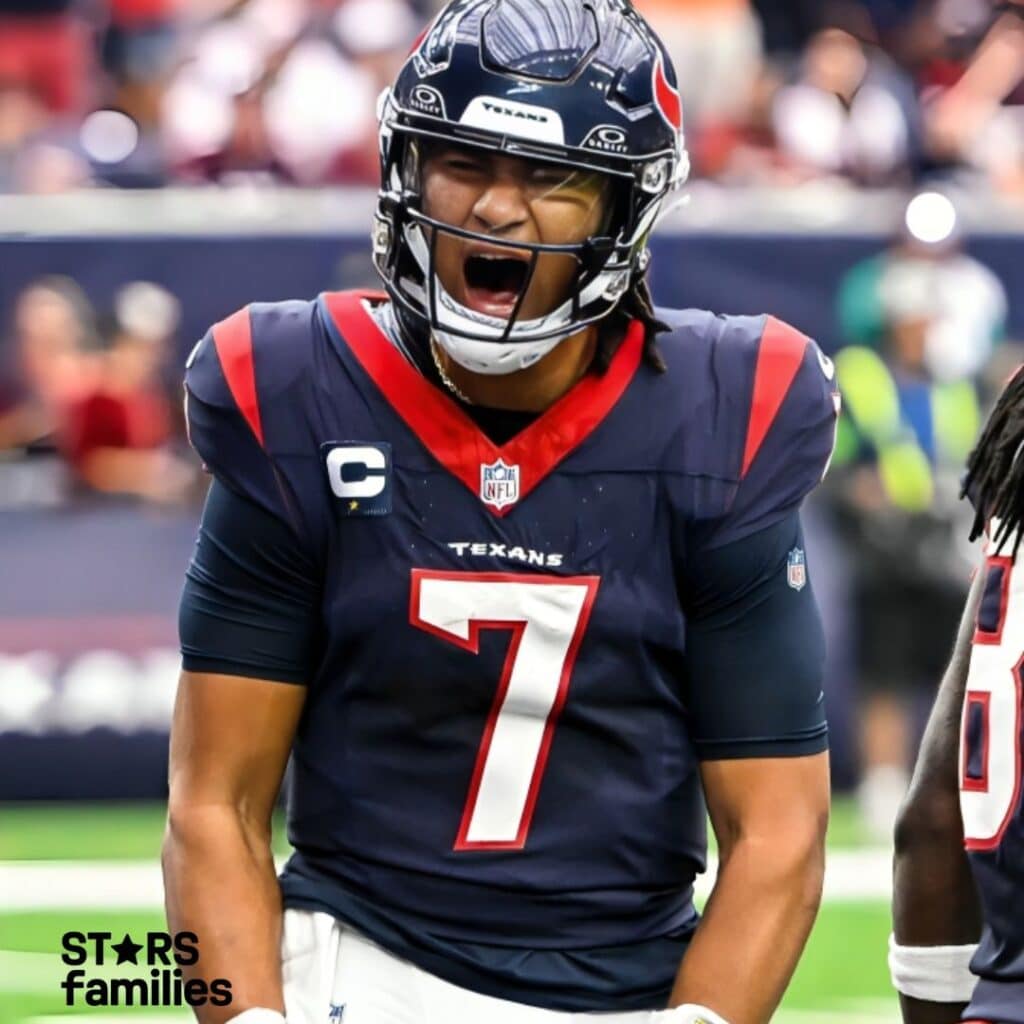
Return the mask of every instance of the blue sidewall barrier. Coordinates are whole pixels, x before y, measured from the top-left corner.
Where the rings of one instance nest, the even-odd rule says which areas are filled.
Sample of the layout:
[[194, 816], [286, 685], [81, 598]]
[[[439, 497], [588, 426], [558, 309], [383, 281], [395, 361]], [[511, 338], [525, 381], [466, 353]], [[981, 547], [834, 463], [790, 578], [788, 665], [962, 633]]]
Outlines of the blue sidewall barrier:
[[[115, 237], [93, 238], [0, 239], [0, 308], [6, 322], [17, 294], [36, 277], [53, 274], [67, 275], [77, 280], [100, 311], [108, 308], [118, 287], [131, 280], [151, 280], [167, 287], [183, 302], [182, 344], [186, 351], [208, 326], [249, 302], [311, 297], [322, 290], [380, 286], [370, 262], [368, 238], [356, 235], [320, 236]], [[842, 343], [835, 313], [835, 293], [844, 273], [859, 261], [884, 249], [886, 237], [840, 236], [677, 234], [659, 237], [653, 244], [652, 284], [657, 302], [668, 306], [705, 308], [724, 313], [751, 314], [768, 312], [793, 323], [831, 352]], [[1010, 297], [1010, 333], [1024, 338], [1024, 264], [1021, 241], [1017, 237], [992, 235], [972, 237], [967, 249], [999, 274]]]

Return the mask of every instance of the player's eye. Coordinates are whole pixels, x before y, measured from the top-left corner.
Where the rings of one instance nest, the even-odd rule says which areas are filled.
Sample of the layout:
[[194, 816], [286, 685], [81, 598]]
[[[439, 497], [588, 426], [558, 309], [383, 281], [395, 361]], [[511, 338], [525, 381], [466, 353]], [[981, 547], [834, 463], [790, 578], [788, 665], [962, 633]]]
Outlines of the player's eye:
[[562, 200], [591, 206], [602, 198], [605, 192], [606, 179], [598, 173], [577, 171], [569, 172], [555, 168], [544, 170], [543, 174], [531, 180], [531, 187], [538, 195], [555, 200]]
[[460, 174], [479, 174], [484, 172], [485, 168], [484, 161], [471, 157], [459, 155], [451, 155], [443, 159], [443, 165], [450, 171]]
[[558, 168], [535, 168], [531, 173], [530, 178], [531, 184], [537, 187], [547, 188], [553, 190], [566, 185], [571, 181], [574, 175]]

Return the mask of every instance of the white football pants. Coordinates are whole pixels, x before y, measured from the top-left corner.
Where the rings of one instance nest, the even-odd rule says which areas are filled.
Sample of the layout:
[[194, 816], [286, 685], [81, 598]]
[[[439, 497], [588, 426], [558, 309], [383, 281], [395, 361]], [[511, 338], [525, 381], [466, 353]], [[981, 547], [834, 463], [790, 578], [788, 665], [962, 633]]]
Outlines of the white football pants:
[[589, 1014], [546, 1010], [475, 993], [440, 979], [383, 949], [357, 931], [326, 913], [289, 909], [284, 914], [282, 953], [284, 991], [288, 1024], [656, 1024], [663, 1014], [649, 1011]]

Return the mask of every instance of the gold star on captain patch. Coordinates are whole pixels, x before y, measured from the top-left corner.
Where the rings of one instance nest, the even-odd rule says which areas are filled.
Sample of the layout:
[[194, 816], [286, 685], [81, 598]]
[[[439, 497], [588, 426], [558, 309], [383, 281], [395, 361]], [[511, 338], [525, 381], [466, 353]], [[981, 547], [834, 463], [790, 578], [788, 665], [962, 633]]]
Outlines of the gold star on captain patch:
[[356, 512], [359, 508], [359, 503], [356, 499], [349, 502], [349, 512]]

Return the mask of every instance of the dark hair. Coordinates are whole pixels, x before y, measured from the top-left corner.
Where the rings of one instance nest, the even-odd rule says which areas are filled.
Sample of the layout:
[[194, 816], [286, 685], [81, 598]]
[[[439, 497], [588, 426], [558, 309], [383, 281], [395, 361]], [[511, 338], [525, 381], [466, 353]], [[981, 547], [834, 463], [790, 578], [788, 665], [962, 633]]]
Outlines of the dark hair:
[[977, 445], [969, 457], [962, 495], [969, 495], [976, 511], [970, 537], [974, 540], [983, 533], [989, 521], [994, 518], [999, 519], [999, 528], [992, 540], [999, 546], [1010, 537], [1014, 537], [1014, 557], [1022, 540], [1021, 532], [1024, 521], [1024, 460], [1018, 457], [1024, 447], [1024, 367], [1014, 375], [997, 402], [983, 430]]
[[641, 274], [634, 277], [632, 284], [613, 313], [599, 324], [597, 347], [594, 360], [594, 368], [600, 373], [605, 372], [625, 338], [626, 329], [633, 320], [639, 320], [645, 328], [643, 359], [650, 366], [659, 372], [665, 372], [666, 366], [657, 345], [657, 335], [671, 330], [670, 326], [657, 317], [646, 276]]

